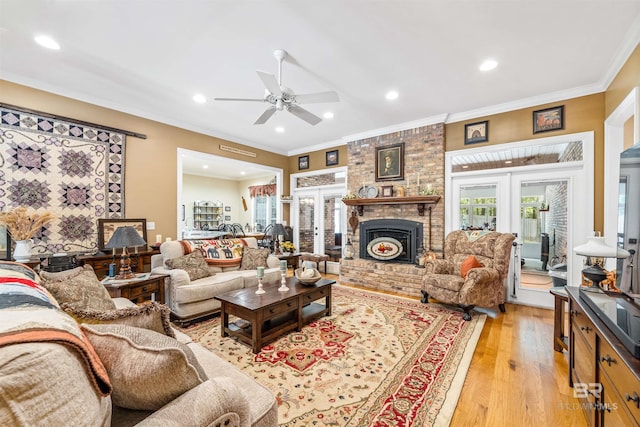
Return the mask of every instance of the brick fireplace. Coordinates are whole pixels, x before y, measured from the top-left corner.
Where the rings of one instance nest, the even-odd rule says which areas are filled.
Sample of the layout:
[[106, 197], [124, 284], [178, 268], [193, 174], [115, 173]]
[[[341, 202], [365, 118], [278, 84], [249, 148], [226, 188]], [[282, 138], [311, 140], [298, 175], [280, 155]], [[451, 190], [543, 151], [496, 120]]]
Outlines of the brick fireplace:
[[[356, 194], [361, 187], [367, 185], [378, 187], [378, 199], [382, 193], [380, 186], [394, 185], [393, 195], [398, 196], [397, 189], [401, 186], [406, 188], [406, 197], [418, 196], [417, 180], [419, 176], [422, 189], [428, 184], [444, 198], [444, 123], [435, 124], [350, 142], [348, 146], [348, 191]], [[419, 296], [424, 269], [414, 267], [415, 252], [404, 256], [400, 259], [378, 259], [366, 256], [362, 232], [369, 232], [362, 226], [370, 221], [385, 220], [399, 220], [422, 225], [422, 235], [415, 238], [415, 246], [409, 245], [409, 249], [414, 251], [420, 246], [441, 253], [444, 245], [444, 202], [434, 204], [422, 217], [416, 203], [398, 204], [385, 204], [382, 198], [379, 203], [365, 206], [360, 216], [355, 207], [348, 205], [347, 214], [350, 218], [354, 211], [360, 223], [351, 237], [355, 255], [353, 260], [342, 259], [340, 269], [340, 283], [365, 288], [390, 291], [411, 296]], [[374, 163], [376, 148], [390, 146], [404, 141], [404, 180], [379, 182], [375, 181]]]

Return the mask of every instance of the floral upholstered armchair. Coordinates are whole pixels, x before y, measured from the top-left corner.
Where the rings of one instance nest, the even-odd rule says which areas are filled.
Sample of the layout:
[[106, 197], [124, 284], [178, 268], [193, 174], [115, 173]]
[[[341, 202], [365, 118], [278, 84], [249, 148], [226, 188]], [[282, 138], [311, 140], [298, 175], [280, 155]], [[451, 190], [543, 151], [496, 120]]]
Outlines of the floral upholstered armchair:
[[429, 296], [443, 303], [459, 305], [464, 311], [463, 320], [471, 320], [470, 312], [475, 306], [488, 307], [499, 306], [501, 312], [505, 313], [505, 289], [504, 280], [508, 275], [513, 241], [515, 236], [509, 233], [487, 232], [467, 232], [459, 230], [450, 233], [445, 240], [444, 259], [426, 259], [425, 264], [426, 269], [422, 284], [422, 302], [427, 304]]

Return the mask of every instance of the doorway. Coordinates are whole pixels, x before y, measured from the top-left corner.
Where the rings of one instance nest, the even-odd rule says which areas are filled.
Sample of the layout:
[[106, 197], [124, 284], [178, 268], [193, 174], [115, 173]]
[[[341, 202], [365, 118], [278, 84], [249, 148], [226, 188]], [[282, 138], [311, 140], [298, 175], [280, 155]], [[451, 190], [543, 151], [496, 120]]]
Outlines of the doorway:
[[[445, 200], [445, 225], [446, 233], [456, 229], [469, 229], [515, 233], [517, 237], [512, 252], [511, 266], [507, 284], [507, 301], [516, 303], [550, 308], [554, 305], [549, 289], [563, 278], [569, 284], [580, 281], [581, 258], [573, 254], [571, 248], [582, 243], [593, 227], [593, 133], [589, 132], [501, 145], [500, 148], [488, 147], [447, 153], [446, 179], [453, 195]], [[490, 159], [484, 165], [477, 158]]]
[[336, 168], [329, 171], [321, 171], [292, 175], [291, 179], [292, 199], [291, 213], [294, 230], [294, 245], [299, 252], [305, 252], [328, 255], [329, 259], [327, 263], [327, 272], [338, 274], [343, 245], [346, 244], [346, 207], [342, 202], [342, 198], [346, 191], [346, 168]]

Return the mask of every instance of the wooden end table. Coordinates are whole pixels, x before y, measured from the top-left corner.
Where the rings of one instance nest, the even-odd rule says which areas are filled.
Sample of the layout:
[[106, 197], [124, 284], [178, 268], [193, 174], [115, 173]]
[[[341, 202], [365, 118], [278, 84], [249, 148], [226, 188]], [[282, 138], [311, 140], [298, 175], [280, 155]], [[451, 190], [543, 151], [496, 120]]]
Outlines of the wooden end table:
[[164, 289], [165, 278], [170, 276], [162, 274], [152, 274], [148, 279], [133, 279], [116, 283], [108, 283], [104, 285], [112, 298], [119, 297], [126, 298], [137, 304], [141, 304], [150, 301], [155, 301], [161, 304], [165, 304]]
[[[335, 280], [321, 279], [313, 285], [309, 286], [302, 285], [294, 277], [290, 277], [285, 280], [289, 291], [284, 292], [278, 291], [281, 281], [264, 284], [265, 293], [260, 295], [256, 294], [257, 287], [236, 290], [219, 295], [214, 298], [221, 301], [221, 337], [232, 336], [251, 346], [254, 353], [258, 353], [264, 344], [272, 341], [293, 330], [300, 331], [303, 325], [317, 318], [331, 315], [331, 290]], [[241, 321], [229, 323], [229, 315], [239, 317]], [[324, 304], [315, 301], [324, 299]]]
[[287, 266], [292, 268], [295, 270], [298, 266], [299, 261], [300, 253], [293, 253], [291, 254], [285, 254], [277, 255], [278, 259], [287, 261]]

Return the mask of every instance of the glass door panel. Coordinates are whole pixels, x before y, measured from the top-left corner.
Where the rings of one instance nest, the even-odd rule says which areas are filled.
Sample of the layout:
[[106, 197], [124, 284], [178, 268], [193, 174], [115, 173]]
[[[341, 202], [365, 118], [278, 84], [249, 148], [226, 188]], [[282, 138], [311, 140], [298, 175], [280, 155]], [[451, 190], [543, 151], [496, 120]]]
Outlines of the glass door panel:
[[317, 231], [315, 215], [315, 205], [316, 197], [313, 195], [302, 195], [298, 197], [298, 230], [299, 228], [297, 246], [298, 252], [308, 252], [315, 253], [314, 249], [316, 244]]
[[343, 222], [342, 218], [345, 216], [345, 206], [342, 202], [342, 196], [338, 194], [324, 194], [323, 198], [324, 200], [323, 246], [324, 250], [322, 253], [329, 255], [331, 261], [339, 262], [341, 257], [342, 252], [343, 238], [346, 243], [346, 235], [342, 232]]

